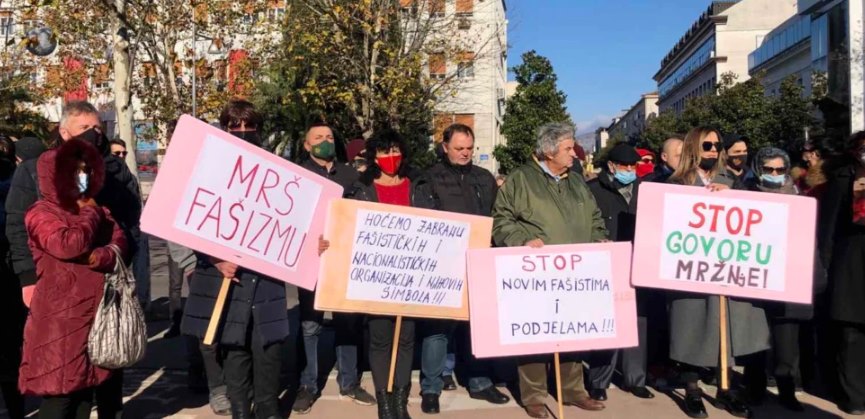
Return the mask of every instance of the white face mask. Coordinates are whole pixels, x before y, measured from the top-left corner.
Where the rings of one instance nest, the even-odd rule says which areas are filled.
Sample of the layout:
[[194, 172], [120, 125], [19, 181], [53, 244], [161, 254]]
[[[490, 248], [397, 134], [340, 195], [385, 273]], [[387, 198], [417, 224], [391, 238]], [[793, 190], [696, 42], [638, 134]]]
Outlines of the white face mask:
[[89, 184], [89, 178], [87, 173], [78, 173], [78, 186], [79, 192], [83, 194], [87, 191]]

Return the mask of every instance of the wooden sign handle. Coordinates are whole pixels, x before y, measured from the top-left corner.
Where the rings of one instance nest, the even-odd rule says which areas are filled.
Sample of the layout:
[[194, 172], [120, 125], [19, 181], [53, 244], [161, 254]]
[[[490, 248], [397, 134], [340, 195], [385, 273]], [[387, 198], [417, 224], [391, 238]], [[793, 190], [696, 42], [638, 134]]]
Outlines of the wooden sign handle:
[[727, 297], [722, 295], [720, 298], [720, 349], [720, 367], [721, 371], [719, 384], [721, 389], [725, 391], [729, 389], [728, 374], [728, 341], [727, 336], [728, 332], [727, 323], [728, 325], [727, 312]]
[[557, 351], [554, 354], [554, 364], [557, 392], [558, 407], [559, 419], [564, 419], [564, 412], [562, 396], [562, 385], [561, 372], [560, 355]]
[[401, 331], [402, 321], [402, 316], [397, 316], [396, 318], [394, 330], [394, 335], [392, 347], [391, 361], [390, 365], [387, 389], [388, 393], [393, 392], [394, 377], [399, 346], [399, 339]]
[[203, 342], [206, 345], [212, 345], [214, 341], [221, 319], [228, 293], [233, 279], [227, 278], [223, 278], [219, 293], [209, 322]]

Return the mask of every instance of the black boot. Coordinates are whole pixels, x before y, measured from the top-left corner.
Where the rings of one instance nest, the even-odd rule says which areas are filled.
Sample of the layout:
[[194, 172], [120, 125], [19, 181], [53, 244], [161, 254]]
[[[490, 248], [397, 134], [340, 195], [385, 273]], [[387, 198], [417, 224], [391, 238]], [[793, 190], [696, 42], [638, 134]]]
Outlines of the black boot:
[[251, 412], [251, 403], [247, 400], [239, 402], [231, 401], [231, 407], [232, 419], [253, 419]]
[[406, 386], [401, 388], [396, 388], [393, 394], [395, 407], [395, 414], [396, 419], [412, 419], [409, 415], [407, 407], [411, 385]]
[[394, 402], [394, 395], [383, 390], [381, 391], [376, 391], [376, 398], [378, 410], [378, 419], [398, 419], [398, 416], [396, 416]]
[[782, 406], [791, 411], [800, 412], [804, 411], [804, 408], [800, 402], [796, 399], [795, 392], [795, 380], [791, 377], [777, 377], [776, 379], [778, 391], [779, 402]]

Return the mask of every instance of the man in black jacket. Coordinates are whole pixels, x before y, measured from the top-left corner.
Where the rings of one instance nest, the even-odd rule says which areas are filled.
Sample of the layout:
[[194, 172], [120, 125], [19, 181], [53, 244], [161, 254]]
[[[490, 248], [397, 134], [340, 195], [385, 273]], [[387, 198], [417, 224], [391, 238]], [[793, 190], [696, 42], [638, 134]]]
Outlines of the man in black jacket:
[[[588, 184], [602, 213], [611, 241], [633, 241], [635, 232], [636, 222], [637, 196], [640, 182], [636, 174], [636, 165], [640, 160], [640, 156], [632, 146], [622, 143], [613, 147], [609, 154], [607, 166], [598, 178], [591, 180]], [[590, 365], [590, 395], [597, 400], [606, 400], [606, 390], [609, 386], [617, 363], [617, 358], [621, 358], [624, 385], [623, 389], [640, 398], [654, 398], [653, 394], [646, 388], [647, 352], [646, 334], [647, 330], [647, 318], [644, 311], [647, 304], [643, 290], [638, 290], [638, 325], [639, 347], [618, 350], [594, 352]]]
[[[363, 341], [362, 330], [362, 316], [348, 313], [333, 313], [332, 324], [335, 328], [337, 380], [340, 388], [340, 397], [349, 399], [360, 405], [370, 406], [376, 403], [376, 399], [360, 386], [360, 372], [358, 366], [358, 346]], [[320, 391], [319, 386], [318, 343], [324, 321], [324, 313], [314, 309], [314, 292], [298, 288], [306, 365], [301, 374], [300, 387], [292, 409], [299, 414], [309, 413]], [[358, 179], [358, 172], [353, 168], [336, 160], [336, 144], [331, 128], [323, 124], [317, 124], [310, 127], [305, 135], [304, 148], [309, 156], [301, 166], [340, 185], [346, 193]]]
[[[133, 258], [140, 233], [139, 224], [142, 206], [137, 181], [123, 161], [109, 153], [109, 146], [96, 108], [88, 102], [70, 102], [64, 108], [58, 129], [52, 135], [52, 140], [57, 143], [76, 137], [90, 142], [103, 152], [106, 172], [105, 186], [96, 198], [97, 204], [108, 207], [115, 219], [126, 234], [127, 242], [130, 248], [129, 261]], [[25, 212], [41, 197], [38, 187], [36, 165], [38, 159], [32, 159], [21, 163], [13, 178], [6, 203], [7, 219], [6, 234], [9, 239], [11, 258], [14, 272], [18, 275], [22, 287], [35, 285], [36, 279], [35, 268], [28, 244], [28, 237], [24, 223]]]
[[[415, 182], [413, 201], [417, 207], [490, 217], [498, 188], [494, 177], [489, 171], [473, 165], [474, 135], [470, 127], [460, 124], [453, 124], [444, 131], [443, 144], [444, 157]], [[424, 337], [422, 351], [422, 409], [424, 413], [439, 413], [439, 397], [443, 388], [442, 373], [445, 367], [448, 341], [453, 335], [468, 336], [467, 322], [460, 322], [459, 326], [467, 326], [456, 334], [454, 321], [425, 321], [421, 330]], [[470, 397], [496, 404], [506, 404], [510, 399], [499, 391], [485, 374], [488, 370], [486, 363], [472, 358], [470, 347], [459, 350], [467, 361]], [[470, 344], [470, 339], [465, 338], [466, 343]]]
[[673, 136], [664, 141], [661, 150], [660, 156], [661, 162], [655, 166], [654, 172], [648, 175], [641, 180], [645, 182], [666, 183], [667, 179], [673, 174], [678, 167], [681, 157], [683, 144], [683, 140], [677, 136]]

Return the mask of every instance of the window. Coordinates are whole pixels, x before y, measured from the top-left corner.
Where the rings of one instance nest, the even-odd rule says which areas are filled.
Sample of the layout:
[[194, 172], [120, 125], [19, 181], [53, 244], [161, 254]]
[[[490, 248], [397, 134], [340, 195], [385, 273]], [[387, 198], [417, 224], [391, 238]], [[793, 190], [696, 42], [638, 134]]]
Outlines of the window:
[[705, 65], [713, 56], [715, 49], [715, 40], [714, 36], [706, 41], [681, 65], [669, 76], [659, 83], [659, 93], [662, 97], [669, 93], [674, 88], [688, 78], [694, 72]]
[[274, 7], [267, 10], [267, 20], [272, 23], [277, 23], [281, 22], [284, 18], [285, 14], [285, 7]]
[[447, 67], [445, 59], [444, 53], [434, 53], [429, 55], [429, 69], [430, 77], [434, 79], [444, 79], [446, 74]]
[[472, 16], [473, 12], [474, 0], [456, 0], [456, 12], [457, 16]]
[[140, 76], [142, 79], [145, 86], [148, 87], [152, 85], [155, 81], [156, 77], [156, 68], [154, 63], [150, 62], [144, 62], [140, 71]]
[[92, 87], [95, 89], [107, 89], [111, 87], [110, 70], [108, 64], [99, 64], [94, 71], [92, 79]]
[[0, 35], [8, 36], [12, 35], [13, 27], [13, 17], [9, 14], [0, 17]]
[[430, 17], [445, 17], [445, 0], [429, 0], [429, 11]]
[[462, 79], [465, 78], [474, 78], [474, 52], [462, 52], [460, 56], [460, 60], [458, 64], [457, 71], [457, 76]]
[[829, 43], [828, 34], [829, 30], [828, 25], [828, 15], [824, 15], [812, 22], [811, 29], [811, 57], [812, 61], [817, 61], [827, 56]]

